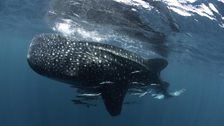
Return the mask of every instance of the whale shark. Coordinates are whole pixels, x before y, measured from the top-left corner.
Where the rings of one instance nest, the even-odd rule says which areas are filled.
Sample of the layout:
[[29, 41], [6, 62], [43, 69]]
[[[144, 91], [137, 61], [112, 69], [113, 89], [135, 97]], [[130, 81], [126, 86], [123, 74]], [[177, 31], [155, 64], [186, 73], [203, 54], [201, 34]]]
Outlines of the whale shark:
[[29, 48], [27, 57], [28, 63], [33, 70], [37, 73], [41, 75], [57, 81], [63, 82], [69, 84], [78, 89], [89, 91], [94, 91], [96, 94], [101, 96], [108, 112], [109, 112], [111, 116], [116, 116], [120, 114], [122, 109], [122, 106], [125, 96], [129, 89], [134, 87], [136, 88], [145, 86], [155, 90], [158, 93], [163, 94], [164, 98], [168, 98], [172, 96], [168, 91], [168, 82], [163, 81], [160, 77], [160, 73], [168, 64], [167, 60], [161, 58], [145, 59], [135, 53], [129, 51], [109, 44], [85, 41], [81, 41], [70, 39], [61, 35], [57, 34], [44, 33], [33, 38]]

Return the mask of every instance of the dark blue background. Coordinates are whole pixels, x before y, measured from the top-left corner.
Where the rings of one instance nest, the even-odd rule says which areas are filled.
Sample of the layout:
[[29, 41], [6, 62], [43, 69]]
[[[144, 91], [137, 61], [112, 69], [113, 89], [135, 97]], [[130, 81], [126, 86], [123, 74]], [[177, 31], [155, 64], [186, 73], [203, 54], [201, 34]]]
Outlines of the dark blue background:
[[[28, 65], [26, 59], [27, 50], [31, 40], [34, 35], [44, 32], [51, 32], [49, 28], [45, 23], [43, 19], [48, 2], [46, 1], [34, 0], [30, 3], [23, 6], [19, 2], [28, 2], [24, 0], [19, 1], [18, 5], [12, 0], [7, 3], [3, 0], [0, 3], [0, 52], [0, 126], [107, 126], [123, 125], [134, 126], [208, 126], [224, 126], [224, 79], [224, 74], [221, 66], [224, 64], [219, 65], [202, 61], [194, 60], [191, 57], [191, 62], [178, 61], [178, 57], [170, 56], [169, 61], [169, 65], [162, 73], [162, 77], [171, 84], [171, 90], [175, 90], [183, 88], [188, 89], [183, 95], [167, 100], [158, 100], [154, 99], [148, 95], [140, 99], [137, 104], [129, 105], [124, 105], [123, 110], [121, 115], [116, 117], [110, 117], [101, 101], [97, 101], [97, 108], [87, 108], [80, 106], [75, 106], [71, 101], [75, 96], [75, 90], [65, 84], [50, 80], [38, 75], [31, 70]], [[9, 5], [15, 8], [26, 8], [22, 11], [10, 10]], [[224, 35], [221, 33], [215, 35], [218, 36]], [[219, 41], [224, 43], [224, 40]]]

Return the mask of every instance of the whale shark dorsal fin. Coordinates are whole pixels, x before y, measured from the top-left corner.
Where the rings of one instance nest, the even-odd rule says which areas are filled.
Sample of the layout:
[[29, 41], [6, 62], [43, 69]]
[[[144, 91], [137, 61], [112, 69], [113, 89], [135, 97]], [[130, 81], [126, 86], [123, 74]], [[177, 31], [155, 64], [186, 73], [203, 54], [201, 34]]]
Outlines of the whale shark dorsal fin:
[[112, 116], [116, 116], [120, 114], [122, 109], [123, 101], [127, 91], [127, 84], [121, 83], [113, 83], [115, 84], [104, 85], [102, 88], [102, 93], [101, 95], [104, 102], [105, 106], [107, 110], [110, 114]]
[[148, 59], [146, 63], [147, 67], [154, 72], [159, 73], [160, 73], [160, 71], [164, 69], [168, 64], [167, 60], [160, 58], [156, 58], [152, 59]]

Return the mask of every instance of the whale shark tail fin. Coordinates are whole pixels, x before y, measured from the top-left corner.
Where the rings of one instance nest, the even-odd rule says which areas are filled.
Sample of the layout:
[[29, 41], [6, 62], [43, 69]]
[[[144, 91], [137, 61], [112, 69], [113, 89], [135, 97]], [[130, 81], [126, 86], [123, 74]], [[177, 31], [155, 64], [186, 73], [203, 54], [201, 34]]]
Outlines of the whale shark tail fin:
[[157, 73], [161, 73], [159, 72], [164, 69], [168, 64], [167, 60], [160, 58], [155, 58], [153, 59], [148, 59], [146, 63], [146, 65], [147, 65], [149, 69]]
[[102, 93], [101, 95], [107, 110], [110, 114], [112, 116], [116, 116], [120, 114], [122, 109], [123, 101], [127, 91], [127, 84], [119, 84], [113, 83], [115, 84], [105, 85], [102, 87]]

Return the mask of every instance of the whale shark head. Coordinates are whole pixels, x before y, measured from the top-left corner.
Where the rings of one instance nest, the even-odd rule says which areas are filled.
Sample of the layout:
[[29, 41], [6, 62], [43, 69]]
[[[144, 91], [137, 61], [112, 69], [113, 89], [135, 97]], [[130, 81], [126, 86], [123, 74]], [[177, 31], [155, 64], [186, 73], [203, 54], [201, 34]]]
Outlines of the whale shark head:
[[41, 34], [41, 35], [34, 37], [30, 45], [28, 52], [27, 59], [30, 66], [34, 71], [42, 75], [52, 78], [56, 78], [57, 76], [61, 76], [61, 77], [65, 74], [69, 64], [68, 65], [68, 60], [66, 56], [67, 54], [66, 52], [68, 51], [66, 46], [64, 43], [68, 41], [64, 38], [56, 35], [50, 34]]
[[[68, 83], [75, 83], [75, 81], [87, 79], [85, 80], [93, 80], [97, 79], [92, 76], [87, 76], [88, 71], [91, 71], [91, 69], [94, 69], [94, 63], [96, 64], [98, 62], [102, 62], [99, 58], [97, 61], [96, 56], [95, 56], [89, 53], [83, 53], [88, 51], [90, 48], [90, 42], [73, 41], [62, 36], [57, 34], [41, 34], [41, 35], [34, 37], [30, 45], [27, 57], [28, 62], [30, 66], [33, 70], [39, 74], [55, 80], [57, 80]], [[98, 51], [94, 50], [96, 46], [91, 46], [92, 51], [97, 54], [97, 52]], [[87, 77], [88, 78], [83, 78], [83, 77]]]

